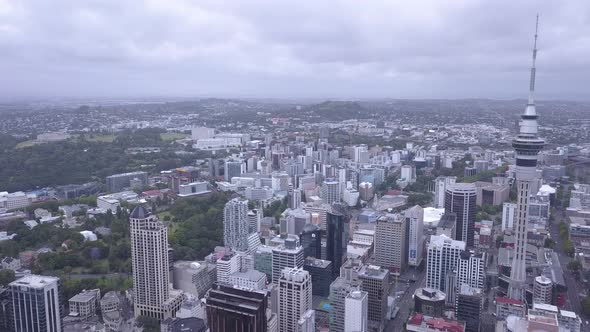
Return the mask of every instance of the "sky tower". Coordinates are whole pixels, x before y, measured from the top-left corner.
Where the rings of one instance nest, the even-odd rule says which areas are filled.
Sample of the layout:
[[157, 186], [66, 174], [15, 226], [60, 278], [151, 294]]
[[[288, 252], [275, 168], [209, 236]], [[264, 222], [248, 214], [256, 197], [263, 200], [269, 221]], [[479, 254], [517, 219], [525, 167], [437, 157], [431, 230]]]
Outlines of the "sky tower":
[[531, 192], [534, 183], [537, 179], [536, 165], [539, 151], [543, 148], [544, 142], [538, 135], [538, 127], [536, 110], [534, 101], [535, 73], [536, 69], [535, 66], [537, 51], [538, 15], [537, 16], [533, 52], [528, 101], [524, 113], [521, 117], [519, 133], [512, 143], [516, 153], [516, 171], [515, 171], [517, 191], [517, 204], [515, 230], [516, 241], [515, 248], [515, 253], [512, 265], [508, 295], [511, 298], [523, 301], [525, 300], [526, 280], [526, 271], [525, 260], [526, 256], [528, 209]]

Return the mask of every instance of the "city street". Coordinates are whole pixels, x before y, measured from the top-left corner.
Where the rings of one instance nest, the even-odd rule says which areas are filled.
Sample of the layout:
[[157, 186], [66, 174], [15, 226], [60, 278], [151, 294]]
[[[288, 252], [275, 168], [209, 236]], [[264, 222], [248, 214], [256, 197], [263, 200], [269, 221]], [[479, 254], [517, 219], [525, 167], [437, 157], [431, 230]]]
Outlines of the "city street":
[[[406, 291], [402, 296], [398, 303], [399, 311], [394, 319], [388, 321], [386, 325], [385, 331], [403, 331], [403, 324], [406, 323], [410, 313], [410, 309], [412, 309], [414, 305], [412, 296], [417, 288], [424, 286], [425, 271], [420, 272], [416, 270], [415, 276], [416, 280], [414, 283], [408, 283], [409, 286]], [[406, 279], [413, 276], [413, 270], [408, 271], [410, 272], [405, 273], [402, 277]]]
[[588, 317], [583, 316], [581, 308], [580, 302], [584, 288], [580, 281], [575, 280], [575, 279], [571, 273], [567, 268], [567, 264], [571, 261], [571, 257], [568, 256], [563, 252], [561, 240], [559, 236], [559, 231], [558, 226], [560, 222], [565, 220], [560, 210], [557, 210], [554, 221], [549, 228], [552, 239], [556, 241], [555, 253], [558, 253], [560, 263], [564, 272], [564, 276], [565, 282], [568, 288], [566, 303], [564, 309], [578, 313], [582, 318], [583, 321], [588, 320]]

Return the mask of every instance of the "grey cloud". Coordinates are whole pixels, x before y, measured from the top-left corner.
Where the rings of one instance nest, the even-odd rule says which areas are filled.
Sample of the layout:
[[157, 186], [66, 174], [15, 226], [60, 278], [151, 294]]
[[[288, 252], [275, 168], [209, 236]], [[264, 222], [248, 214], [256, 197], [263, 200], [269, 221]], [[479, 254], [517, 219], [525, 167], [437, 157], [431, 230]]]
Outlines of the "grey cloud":
[[229, 1], [154, 0], [104, 1], [46, 0], [0, 0], [0, 97], [41, 96], [190, 96], [321, 97], [469, 98], [474, 97], [505, 98], [524, 97], [526, 92], [535, 13], [541, 14], [538, 86], [540, 98], [567, 98], [584, 96], [590, 68], [590, 3], [584, 0], [568, 1], [505, 0], [501, 1], [363, 1], [349, 0], [284, 2], [275, 0]]

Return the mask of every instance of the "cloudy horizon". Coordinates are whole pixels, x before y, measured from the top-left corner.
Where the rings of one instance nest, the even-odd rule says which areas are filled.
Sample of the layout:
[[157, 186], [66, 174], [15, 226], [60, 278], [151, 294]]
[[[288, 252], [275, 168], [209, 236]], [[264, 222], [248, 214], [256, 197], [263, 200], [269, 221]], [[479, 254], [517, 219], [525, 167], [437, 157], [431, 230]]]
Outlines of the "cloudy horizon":
[[270, 0], [236, 1], [144, 0], [96, 0], [86, 1], [0, 0], [0, 71], [0, 99], [67, 97], [71, 98], [186, 97], [356, 99], [387, 98], [459, 99], [464, 98], [512, 99], [526, 98], [536, 13], [540, 14], [537, 71], [538, 99], [589, 99], [587, 93], [590, 57], [590, 2], [580, 0], [563, 2], [526, 0], [520, 1], [383, 1], [361, 2], [352, 0], [334, 1], [301, 1], [286, 3]]

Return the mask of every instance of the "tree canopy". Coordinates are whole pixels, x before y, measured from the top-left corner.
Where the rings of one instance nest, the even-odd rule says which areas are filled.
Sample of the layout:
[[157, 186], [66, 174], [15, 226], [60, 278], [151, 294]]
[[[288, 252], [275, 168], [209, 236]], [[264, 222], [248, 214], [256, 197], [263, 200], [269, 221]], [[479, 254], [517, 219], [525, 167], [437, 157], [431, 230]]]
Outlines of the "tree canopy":
[[199, 197], [182, 199], [177, 201], [170, 211], [172, 218], [171, 230], [169, 236], [169, 241], [174, 249], [174, 253], [175, 259], [184, 260], [189, 260], [202, 259], [207, 255], [211, 253], [216, 246], [223, 245], [223, 212], [225, 204], [229, 199], [228, 195], [224, 193], [214, 193], [205, 197]]

